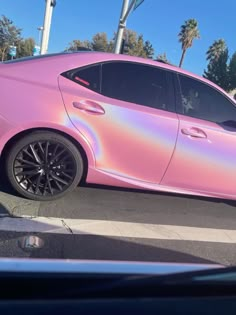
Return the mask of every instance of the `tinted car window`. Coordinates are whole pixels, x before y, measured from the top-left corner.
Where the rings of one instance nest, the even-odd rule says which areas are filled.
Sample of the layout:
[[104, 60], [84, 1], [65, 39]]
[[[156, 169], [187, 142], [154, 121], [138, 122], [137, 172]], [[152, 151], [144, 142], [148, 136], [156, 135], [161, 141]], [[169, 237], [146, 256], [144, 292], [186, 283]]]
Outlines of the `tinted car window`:
[[102, 64], [102, 88], [101, 93], [106, 96], [117, 99], [138, 104], [161, 109], [168, 109], [169, 105], [168, 94], [168, 87], [166, 73], [165, 71], [157, 68], [133, 63], [118, 62], [114, 63]]
[[181, 88], [181, 108], [179, 108], [179, 112], [182, 114], [193, 117], [210, 121], [218, 123], [226, 123], [231, 121], [236, 121], [236, 108], [226, 97], [216, 90], [208, 85], [194, 79], [185, 76], [179, 75]]
[[83, 86], [96, 92], [100, 92], [100, 70], [101, 66], [99, 65], [92, 65], [88, 67], [84, 67], [79, 69], [73, 70], [63, 74], [66, 77]]

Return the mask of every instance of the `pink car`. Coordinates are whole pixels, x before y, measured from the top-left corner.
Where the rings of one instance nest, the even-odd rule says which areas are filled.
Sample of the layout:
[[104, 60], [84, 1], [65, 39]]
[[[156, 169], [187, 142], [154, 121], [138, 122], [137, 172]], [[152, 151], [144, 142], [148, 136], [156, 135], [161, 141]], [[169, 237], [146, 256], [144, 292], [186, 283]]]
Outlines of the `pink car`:
[[156, 190], [161, 191], [236, 199], [236, 111], [235, 102], [222, 90], [209, 81], [172, 66], [154, 61], [129, 56], [90, 52], [78, 52], [80, 53], [50, 55], [16, 60], [0, 64], [0, 89], [1, 93], [0, 118], [0, 145], [1, 163], [5, 163], [6, 173], [9, 181], [16, 191], [25, 197], [36, 200], [51, 200], [61, 196], [75, 188], [83, 178], [89, 183]]

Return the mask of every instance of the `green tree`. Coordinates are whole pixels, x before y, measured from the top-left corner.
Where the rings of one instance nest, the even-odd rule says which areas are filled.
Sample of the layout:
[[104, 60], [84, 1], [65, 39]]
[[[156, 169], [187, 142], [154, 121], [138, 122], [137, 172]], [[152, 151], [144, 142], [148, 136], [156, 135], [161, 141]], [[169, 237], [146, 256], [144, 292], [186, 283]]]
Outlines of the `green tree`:
[[152, 58], [154, 54], [154, 50], [150, 41], [145, 41], [144, 43], [143, 35], [141, 34], [138, 35], [135, 31], [127, 29], [126, 29], [124, 33], [124, 36], [126, 40], [127, 52], [128, 55], [141, 57], [146, 58]]
[[222, 39], [221, 39], [214, 41], [214, 42], [209, 48], [206, 54], [207, 54], [207, 60], [210, 62], [217, 61], [223, 52], [225, 52], [225, 51], [227, 47], [225, 41]]
[[107, 51], [108, 52], [112, 53], [114, 50], [114, 40], [111, 40], [108, 42]]
[[138, 37], [135, 33], [135, 38], [137, 38], [135, 42], [133, 43], [132, 48], [131, 50], [130, 48], [130, 53], [128, 54], [135, 56], [142, 57], [146, 57], [146, 51], [144, 49], [144, 44], [143, 35], [138, 35]]
[[[126, 29], [124, 33], [124, 37], [126, 42], [126, 53], [129, 55], [142, 57], [147, 58], [153, 58], [154, 54], [154, 49], [150, 41], [144, 41], [142, 34], [138, 34], [131, 30]], [[98, 33], [93, 36], [92, 41], [87, 40], [83, 41], [79, 40], [74, 40], [70, 43], [66, 50], [69, 51], [75, 51], [82, 47], [85, 47], [96, 51], [113, 52], [114, 47], [115, 35], [113, 39], [109, 40], [106, 33]]]
[[98, 33], [93, 36], [91, 44], [93, 50], [96, 51], [100, 51], [107, 52], [109, 47], [109, 43], [108, 41], [107, 34], [103, 32], [102, 33]]
[[92, 49], [92, 45], [91, 45], [90, 41], [86, 40], [85, 41], [77, 40], [73, 40], [66, 49], [66, 51], [77, 51], [82, 48]]
[[181, 27], [180, 33], [178, 34], [179, 42], [181, 43], [182, 49], [182, 53], [179, 65], [180, 68], [182, 66], [183, 62], [187, 49], [189, 49], [193, 44], [193, 40], [196, 39], [200, 38], [200, 34], [198, 28], [198, 24], [197, 20], [193, 19], [190, 19], [186, 21], [185, 22]]
[[149, 40], [146, 40], [144, 44], [144, 47], [143, 48], [145, 52], [146, 56], [146, 58], [153, 59], [154, 55], [154, 49], [152, 45]]
[[207, 67], [207, 70], [205, 70], [203, 76], [218, 85], [222, 88], [227, 91], [229, 91], [231, 87], [229, 74], [228, 67], [227, 62], [228, 64], [229, 55], [228, 50], [226, 47], [217, 58], [218, 59], [212, 59], [209, 63]]
[[127, 53], [129, 55], [135, 55], [135, 53], [134, 52], [137, 40], [137, 33], [131, 30], [127, 29], [125, 29], [124, 33], [125, 43], [126, 41]]
[[21, 29], [17, 28], [10, 19], [9, 19], [5, 16], [3, 14], [0, 20], [0, 59], [3, 61], [7, 59], [9, 57], [8, 54], [9, 47], [12, 45], [17, 45], [21, 38], [20, 39], [21, 33]]
[[20, 41], [17, 46], [17, 53], [16, 57], [19, 58], [28, 56], [32, 56], [33, 55], [33, 51], [35, 44], [35, 40], [32, 38], [28, 38]]
[[229, 72], [230, 88], [231, 90], [236, 89], [236, 52], [232, 55], [229, 65]]

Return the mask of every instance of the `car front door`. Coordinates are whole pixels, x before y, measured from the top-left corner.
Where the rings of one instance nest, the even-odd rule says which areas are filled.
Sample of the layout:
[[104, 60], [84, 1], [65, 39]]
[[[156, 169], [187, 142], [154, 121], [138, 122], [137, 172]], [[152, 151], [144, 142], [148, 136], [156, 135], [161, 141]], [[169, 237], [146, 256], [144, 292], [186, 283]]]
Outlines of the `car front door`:
[[178, 118], [174, 110], [172, 78], [165, 70], [136, 63], [122, 62], [108, 62], [74, 70], [60, 76], [59, 82], [67, 112], [71, 120], [78, 130], [85, 136], [92, 148], [96, 159], [96, 168], [115, 175], [142, 181], [156, 183], [160, 182], [167, 168], [174, 150], [178, 129]]
[[219, 195], [236, 195], [236, 109], [232, 101], [219, 91], [205, 83], [183, 75], [179, 75], [180, 93], [178, 110], [180, 122], [180, 126], [176, 148], [170, 166], [167, 171], [161, 185], [177, 187], [193, 191], [197, 191]]

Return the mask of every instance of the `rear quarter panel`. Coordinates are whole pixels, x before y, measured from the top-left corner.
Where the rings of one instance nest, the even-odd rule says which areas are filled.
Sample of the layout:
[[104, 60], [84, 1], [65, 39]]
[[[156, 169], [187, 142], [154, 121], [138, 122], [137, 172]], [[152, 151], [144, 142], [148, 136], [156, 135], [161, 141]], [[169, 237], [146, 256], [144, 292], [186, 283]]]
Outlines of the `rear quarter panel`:
[[35, 128], [49, 128], [59, 130], [71, 136], [81, 144], [87, 155], [90, 164], [93, 165], [94, 158], [87, 141], [74, 127], [71, 123], [66, 112], [61, 96], [58, 85], [57, 67], [50, 63], [50, 61], [44, 62], [32, 62], [25, 64], [25, 62], [15, 64], [3, 65], [0, 70], [0, 92], [1, 96], [0, 107], [0, 154], [5, 144], [5, 143], [15, 135], [24, 130]]

